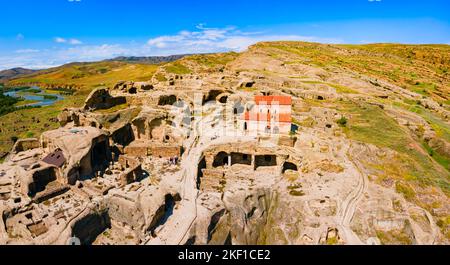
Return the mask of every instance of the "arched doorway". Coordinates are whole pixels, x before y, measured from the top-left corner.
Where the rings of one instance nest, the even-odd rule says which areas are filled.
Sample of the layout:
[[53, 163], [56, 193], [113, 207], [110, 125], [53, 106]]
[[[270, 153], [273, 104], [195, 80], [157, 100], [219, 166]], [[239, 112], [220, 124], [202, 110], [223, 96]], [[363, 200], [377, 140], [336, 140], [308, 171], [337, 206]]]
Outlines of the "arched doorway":
[[223, 104], [227, 103], [228, 97], [229, 96], [223, 96], [219, 98], [219, 102]]
[[297, 165], [296, 165], [293, 163], [289, 162], [285, 162], [283, 165], [282, 170], [283, 175], [285, 172], [285, 171], [289, 170], [298, 171], [298, 169]]
[[197, 189], [200, 189], [201, 185], [201, 180], [203, 176], [203, 169], [206, 169], [206, 160], [204, 156], [199, 163], [198, 165], [197, 172]]
[[161, 95], [158, 101], [158, 105], [160, 106], [169, 105], [174, 105], [177, 101], [177, 97], [174, 95]]
[[215, 157], [213, 163], [213, 167], [219, 167], [227, 165], [229, 165], [228, 160], [228, 155], [227, 153], [222, 151], [223, 152], [219, 152]]

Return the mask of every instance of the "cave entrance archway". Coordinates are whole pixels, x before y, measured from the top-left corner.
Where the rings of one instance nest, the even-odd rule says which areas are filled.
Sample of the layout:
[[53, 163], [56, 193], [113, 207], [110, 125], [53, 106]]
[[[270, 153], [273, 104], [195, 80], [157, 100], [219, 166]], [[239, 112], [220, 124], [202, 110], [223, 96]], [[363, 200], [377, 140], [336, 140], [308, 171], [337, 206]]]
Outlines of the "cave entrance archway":
[[165, 196], [165, 200], [164, 205], [161, 205], [157, 211], [157, 212], [162, 213], [162, 215], [153, 226], [149, 228], [149, 230], [153, 237], [156, 237], [155, 232], [157, 228], [165, 224], [169, 218], [173, 215], [173, 211], [175, 207], [175, 206], [181, 199], [181, 198], [178, 193], [174, 195], [170, 194], [166, 194]]
[[203, 97], [203, 105], [208, 102], [211, 101], [216, 101], [217, 97], [221, 94], [225, 92], [221, 90], [210, 90], [207, 94], [207, 95]]
[[238, 164], [247, 165], [251, 165], [252, 161], [251, 157], [252, 157], [251, 155], [243, 153], [233, 152], [231, 154], [231, 165]]
[[158, 130], [162, 125], [163, 127], [164, 119], [160, 118], [157, 118], [153, 120], [149, 123], [149, 138], [151, 139], [153, 139], [157, 138]]
[[46, 168], [46, 169], [34, 172], [32, 177], [34, 182], [30, 184], [29, 189], [29, 194], [27, 195], [33, 196], [37, 193], [45, 190], [47, 185], [51, 182], [57, 180], [57, 177], [55, 168]]
[[219, 102], [223, 104], [226, 104], [228, 99], [228, 96], [223, 96], [219, 98]]
[[256, 155], [255, 158], [255, 170], [259, 167], [267, 167], [276, 166], [277, 164], [277, 159], [276, 155]]
[[228, 154], [225, 152], [219, 152], [215, 157], [213, 163], [213, 167], [220, 167], [228, 165]]
[[298, 168], [296, 164], [290, 162], [286, 162], [283, 164], [282, 171], [283, 174], [288, 170], [298, 171]]
[[144, 137], [146, 133], [146, 129], [145, 120], [142, 120], [140, 119], [133, 122], [133, 123], [136, 128], [137, 136], [137, 137], [135, 138], [140, 139]]
[[128, 92], [131, 94], [137, 94], [137, 88], [135, 87], [131, 87]]
[[177, 97], [174, 95], [163, 95], [159, 97], [158, 104], [160, 106], [170, 105], [174, 105], [177, 101]]
[[198, 165], [197, 172], [197, 189], [200, 189], [201, 184], [201, 180], [203, 176], [203, 169], [206, 169], [206, 160], [204, 156], [199, 163]]
[[96, 171], [103, 171], [107, 166], [109, 161], [108, 150], [108, 144], [106, 140], [99, 142], [95, 144], [93, 149], [92, 150], [91, 162], [92, 168]]
[[106, 229], [111, 228], [111, 220], [107, 212], [102, 212], [100, 213], [94, 213], [90, 214], [75, 222], [75, 223], [72, 229], [72, 236], [76, 237], [80, 240], [82, 245], [91, 245], [101, 233], [105, 231]]

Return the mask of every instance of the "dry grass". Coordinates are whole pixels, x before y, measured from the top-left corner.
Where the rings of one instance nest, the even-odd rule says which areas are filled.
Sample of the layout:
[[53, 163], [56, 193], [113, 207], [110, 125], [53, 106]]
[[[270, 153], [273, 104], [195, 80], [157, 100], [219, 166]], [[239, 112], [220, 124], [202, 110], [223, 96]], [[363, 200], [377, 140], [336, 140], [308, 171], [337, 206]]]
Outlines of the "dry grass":
[[[351, 71], [370, 76], [376, 79], [387, 81], [410, 90], [433, 98], [440, 103], [448, 105], [450, 98], [450, 45], [411, 45], [389, 44], [355, 45], [329, 45], [313, 43], [295, 42], [267, 42], [254, 45], [250, 49], [263, 49], [269, 52], [272, 56], [287, 62], [293, 61], [299, 63], [326, 68], [327, 67], [339, 68], [345, 71]], [[380, 86], [377, 81], [373, 84]]]
[[122, 62], [97, 62], [93, 63], [83, 63], [71, 64], [56, 68], [46, 70], [35, 73], [31, 75], [10, 81], [8, 85], [13, 86], [34, 83], [32, 84], [51, 85], [73, 85], [85, 89], [90, 89], [97, 86], [112, 86], [121, 80], [144, 81], [150, 80], [158, 67], [157, 65], [139, 64], [133, 64]]

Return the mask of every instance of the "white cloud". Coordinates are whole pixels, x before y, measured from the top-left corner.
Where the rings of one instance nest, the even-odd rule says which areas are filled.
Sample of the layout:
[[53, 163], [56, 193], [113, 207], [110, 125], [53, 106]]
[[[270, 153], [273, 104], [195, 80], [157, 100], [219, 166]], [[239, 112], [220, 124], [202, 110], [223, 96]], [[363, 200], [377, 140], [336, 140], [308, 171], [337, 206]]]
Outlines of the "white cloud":
[[62, 45], [47, 49], [36, 50], [30, 49], [17, 50], [12, 54], [0, 54], [0, 69], [6, 69], [16, 67], [23, 67], [37, 69], [52, 67], [72, 62], [95, 61], [113, 58], [119, 56], [140, 56], [167, 55], [191, 53], [207, 53], [231, 51], [241, 51], [247, 49], [247, 47], [261, 41], [303, 41], [329, 43], [342, 43], [342, 40], [334, 38], [323, 38], [312, 36], [305, 36], [294, 34], [272, 34], [265, 32], [249, 32], [241, 31], [233, 27], [217, 28], [209, 28], [202, 24], [198, 24], [195, 30], [191, 31], [185, 30], [173, 35], [167, 35], [155, 37], [143, 43], [132, 42], [128, 43], [118, 44], [87, 45], [76, 39], [71, 39], [59, 37], [53, 38], [54, 42], [67, 45]]
[[168, 51], [180, 53], [196, 53], [222, 51], [229, 51], [227, 50], [240, 51], [244, 50], [249, 46], [258, 42], [265, 41], [285, 40], [288, 41], [305, 41], [331, 43], [341, 43], [341, 40], [332, 38], [321, 38], [312, 36], [273, 34], [267, 34], [263, 32], [242, 32], [233, 27], [221, 28], [206, 28], [203, 24], [199, 24], [196, 31], [182, 31], [177, 34], [173, 35], [160, 36], [155, 38], [150, 39], [147, 43], [150, 49], [157, 53], [161, 53], [166, 54]]
[[84, 45], [67, 48], [36, 50], [18, 50], [13, 54], [0, 55], [0, 70], [17, 67], [21, 67], [35, 69], [43, 69], [57, 66], [73, 62], [80, 62], [97, 61], [128, 54], [129, 49], [126, 49], [119, 45], [112, 45], [104, 44], [102, 45]]
[[59, 37], [55, 37], [54, 40], [55, 42], [60, 43], [65, 43], [68, 41], [66, 39]]
[[78, 45], [83, 44], [80, 40], [76, 39], [71, 39], [67, 42], [70, 44], [74, 45]]
[[67, 39], [59, 37], [55, 37], [54, 40], [57, 43], [65, 43], [73, 45], [79, 45], [83, 43], [80, 40], [72, 38], [73, 39]]
[[26, 53], [36, 53], [40, 51], [36, 49], [19, 49], [21, 50], [16, 50], [15, 53], [23, 54]]
[[105, 44], [101, 45], [94, 45], [73, 47], [66, 49], [61, 50], [56, 53], [56, 57], [60, 60], [66, 63], [77, 61], [90, 61], [101, 60], [115, 57], [126, 54], [130, 50], [124, 48], [120, 45], [114, 45]]

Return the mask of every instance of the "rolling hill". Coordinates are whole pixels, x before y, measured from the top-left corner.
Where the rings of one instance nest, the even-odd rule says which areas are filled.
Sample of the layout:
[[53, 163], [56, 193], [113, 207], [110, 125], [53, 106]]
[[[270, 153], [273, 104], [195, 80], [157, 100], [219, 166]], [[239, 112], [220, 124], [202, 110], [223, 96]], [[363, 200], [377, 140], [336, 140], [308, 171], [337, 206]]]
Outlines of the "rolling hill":
[[24, 75], [30, 74], [36, 72], [36, 70], [27, 69], [23, 68], [11, 68], [13, 69], [9, 69], [1, 71], [0, 72], [0, 82], [5, 82], [11, 79], [17, 78], [18, 77]]

